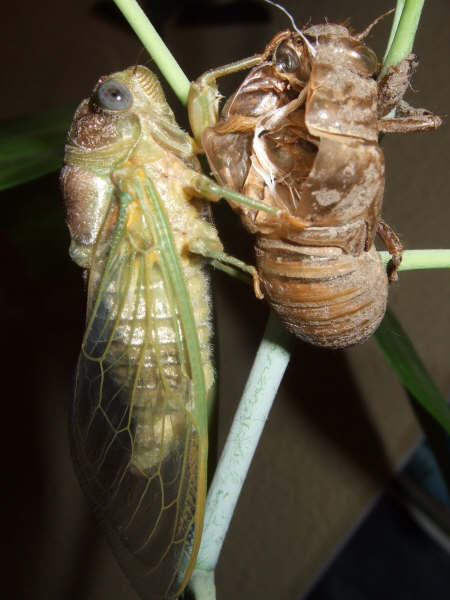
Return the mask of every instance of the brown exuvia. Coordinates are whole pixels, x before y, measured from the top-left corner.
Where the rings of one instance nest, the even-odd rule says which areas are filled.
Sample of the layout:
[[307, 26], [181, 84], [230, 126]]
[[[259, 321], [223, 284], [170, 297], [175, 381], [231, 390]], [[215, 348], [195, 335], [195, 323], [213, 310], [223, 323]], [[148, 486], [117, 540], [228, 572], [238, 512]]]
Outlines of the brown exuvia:
[[[191, 122], [215, 176], [221, 184], [290, 214], [292, 221], [279, 219], [264, 212], [235, 205], [246, 228], [256, 235], [255, 250], [258, 269], [264, 294], [287, 328], [302, 339], [318, 346], [340, 348], [366, 340], [377, 328], [385, 313], [388, 283], [397, 277], [396, 270], [401, 260], [402, 247], [397, 236], [380, 217], [384, 186], [384, 158], [378, 143], [379, 132], [425, 131], [440, 126], [440, 119], [426, 110], [411, 108], [402, 100], [416, 63], [413, 54], [396, 67], [391, 67], [381, 81], [376, 81], [380, 66], [374, 53], [362, 41], [370, 29], [356, 36], [342, 25], [324, 24], [310, 27], [303, 32], [285, 30], [273, 38], [262, 55], [207, 72], [193, 84], [191, 94]], [[193, 107], [196, 97], [209, 93], [210, 105], [217, 77], [257, 64], [229, 99], [218, 117], [217, 101], [210, 113], [208, 127], [199, 127]], [[374, 247], [374, 237], [378, 233], [392, 256], [386, 272]], [[395, 118], [386, 117], [394, 107], [398, 111]]]

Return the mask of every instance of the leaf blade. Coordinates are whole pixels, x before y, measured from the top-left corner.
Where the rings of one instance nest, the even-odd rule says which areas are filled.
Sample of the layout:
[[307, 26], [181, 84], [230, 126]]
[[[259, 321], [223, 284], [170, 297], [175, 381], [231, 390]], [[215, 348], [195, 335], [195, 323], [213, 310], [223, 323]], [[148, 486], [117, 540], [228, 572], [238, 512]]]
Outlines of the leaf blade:
[[450, 434], [450, 406], [440, 392], [432, 379], [410, 340], [392, 311], [388, 309], [384, 319], [374, 336], [380, 348], [391, 367], [414, 398], [446, 431]]
[[74, 107], [64, 107], [36, 115], [16, 118], [3, 121], [0, 125], [0, 191], [22, 184], [42, 176], [61, 167], [66, 133], [71, 121], [74, 111]]

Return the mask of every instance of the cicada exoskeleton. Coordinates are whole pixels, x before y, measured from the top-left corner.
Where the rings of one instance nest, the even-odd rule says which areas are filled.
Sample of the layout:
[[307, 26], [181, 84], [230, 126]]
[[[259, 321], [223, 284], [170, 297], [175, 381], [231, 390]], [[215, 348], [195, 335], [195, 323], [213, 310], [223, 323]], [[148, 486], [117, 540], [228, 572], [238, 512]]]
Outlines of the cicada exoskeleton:
[[188, 581], [194, 565], [201, 536], [206, 485], [208, 400], [213, 382], [210, 341], [211, 323], [208, 281], [203, 266], [206, 259], [241, 268], [254, 274], [254, 269], [225, 254], [214, 226], [206, 220], [202, 197], [217, 200], [225, 191], [200, 173], [191, 138], [178, 127], [155, 75], [144, 67], [133, 67], [99, 80], [90, 98], [80, 104], [69, 132], [61, 181], [71, 238], [70, 256], [87, 272], [87, 325], [76, 374], [75, 393], [70, 419], [72, 452], [79, 480], [97, 516], [105, 528], [117, 558], [142, 598], [152, 600], [178, 597]]
[[[412, 55], [397, 68], [391, 68], [382, 82], [377, 82], [379, 67], [376, 56], [362, 41], [368, 31], [353, 36], [345, 26], [327, 24], [310, 27], [304, 31], [284, 31], [274, 37], [260, 57], [260, 63], [253, 68], [234, 94], [227, 101], [218, 118], [212, 110], [206, 118], [200, 119], [198, 97], [214, 98], [215, 78], [248, 66], [244, 60], [206, 73], [192, 85], [190, 115], [193, 129], [205, 152], [214, 175], [221, 184], [290, 213], [293, 222], [280, 221], [263, 212], [238, 206], [245, 228], [256, 235], [256, 260], [264, 294], [285, 325], [300, 338], [319, 346], [338, 348], [364, 341], [375, 331], [385, 313], [389, 279], [395, 279], [402, 248], [397, 236], [380, 218], [384, 186], [384, 158], [378, 143], [379, 131], [409, 131], [436, 128], [441, 120], [426, 111], [411, 108], [401, 100], [408, 85], [414, 61]], [[378, 233], [393, 257], [387, 275], [374, 247], [374, 237]], [[382, 119], [396, 106], [403, 112], [399, 118]]]

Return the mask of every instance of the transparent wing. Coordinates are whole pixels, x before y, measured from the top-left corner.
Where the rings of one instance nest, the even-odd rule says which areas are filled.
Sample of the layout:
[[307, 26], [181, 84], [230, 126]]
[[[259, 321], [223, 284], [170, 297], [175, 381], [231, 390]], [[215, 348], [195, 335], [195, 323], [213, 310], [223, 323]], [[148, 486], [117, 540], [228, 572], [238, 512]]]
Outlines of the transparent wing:
[[[117, 218], [112, 210], [105, 222], [116, 224], [103, 230], [90, 273], [88, 310], [90, 314], [77, 369], [75, 393], [70, 422], [73, 454], [80, 482], [96, 513], [106, 529], [118, 559], [143, 599], [176, 598], [184, 570], [187, 580], [189, 569], [183, 566], [184, 556], [191, 546], [198, 546], [202, 523], [205, 468], [205, 430], [198, 420], [198, 404], [203, 402], [193, 375], [192, 361], [201, 359], [195, 353], [196, 343], [186, 337], [189, 331], [189, 306], [180, 306], [179, 279], [182, 275], [181, 267], [171, 265], [160, 239], [159, 227], [151, 228], [142, 216], [142, 202], [146, 203], [147, 214], [151, 200], [141, 187], [140, 202], [135, 201], [127, 210], [135, 212], [128, 221], [143, 224], [130, 232], [123, 218]], [[171, 239], [171, 233], [166, 231], [163, 235]]]

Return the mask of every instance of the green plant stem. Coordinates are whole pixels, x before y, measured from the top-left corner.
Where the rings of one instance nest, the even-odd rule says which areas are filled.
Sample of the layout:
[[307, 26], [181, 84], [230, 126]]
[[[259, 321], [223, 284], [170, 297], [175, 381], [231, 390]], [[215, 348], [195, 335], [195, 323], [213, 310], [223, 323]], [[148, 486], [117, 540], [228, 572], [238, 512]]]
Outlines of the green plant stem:
[[275, 315], [271, 314], [244, 391], [237, 410], [214, 476], [207, 498], [204, 531], [196, 568], [201, 571], [214, 571], [235, 507], [268, 415], [290, 357], [290, 347], [295, 343], [293, 338], [281, 325]]
[[392, 45], [398, 26], [403, 10], [405, 4], [405, 0], [397, 0], [396, 8], [391, 28], [390, 34], [386, 48], [385, 53], [383, 60], [383, 64], [385, 64], [387, 56]]
[[140, 7], [136, 0], [113, 0], [121, 11], [136, 34], [158, 67], [162, 74], [177, 96], [182, 104], [186, 104], [189, 91], [190, 83], [188, 79], [167, 47], [157, 32]]
[[189, 586], [195, 597], [200, 600], [216, 600], [216, 592], [214, 576], [214, 571], [206, 571], [196, 568], [192, 574]]
[[[408, 250], [403, 253], [403, 256], [399, 271], [403, 271], [423, 269], [433, 269], [450, 268], [450, 249], [430, 249], [426, 250]], [[386, 265], [390, 259], [390, 253], [381, 250], [379, 253], [382, 260]]]
[[397, 5], [387, 51], [384, 58], [382, 68], [379, 76], [379, 80], [385, 75], [388, 68], [398, 64], [411, 53], [422, 10], [424, 2], [424, 0], [397, 0]]

